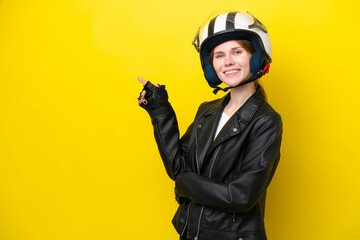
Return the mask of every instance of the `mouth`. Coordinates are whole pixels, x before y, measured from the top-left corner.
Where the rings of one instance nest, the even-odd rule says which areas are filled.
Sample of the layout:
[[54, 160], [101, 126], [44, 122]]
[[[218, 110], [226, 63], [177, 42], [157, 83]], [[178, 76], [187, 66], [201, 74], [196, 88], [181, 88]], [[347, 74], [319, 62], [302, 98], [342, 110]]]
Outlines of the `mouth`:
[[236, 75], [240, 70], [241, 69], [231, 69], [233, 70], [228, 70], [223, 72], [225, 75], [230, 76]]

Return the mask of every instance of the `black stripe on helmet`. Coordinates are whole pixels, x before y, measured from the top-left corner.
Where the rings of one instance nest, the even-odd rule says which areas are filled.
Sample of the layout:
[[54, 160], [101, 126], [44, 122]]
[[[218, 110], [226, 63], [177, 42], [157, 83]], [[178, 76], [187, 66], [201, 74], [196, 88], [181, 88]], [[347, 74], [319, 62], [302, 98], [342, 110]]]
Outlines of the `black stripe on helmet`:
[[237, 13], [238, 12], [229, 12], [227, 16], [226, 23], [226, 30], [231, 29], [235, 29], [235, 17]]
[[215, 22], [217, 17], [215, 18], [213, 18], [210, 22], [208, 26], [208, 37], [214, 34]]

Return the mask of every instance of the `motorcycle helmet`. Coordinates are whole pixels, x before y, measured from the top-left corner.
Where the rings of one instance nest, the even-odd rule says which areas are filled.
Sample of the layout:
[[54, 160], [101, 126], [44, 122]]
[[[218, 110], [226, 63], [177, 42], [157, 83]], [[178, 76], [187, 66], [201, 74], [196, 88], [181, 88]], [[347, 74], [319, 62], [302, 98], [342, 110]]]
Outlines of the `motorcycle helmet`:
[[217, 45], [230, 40], [245, 39], [249, 41], [253, 46], [255, 50], [250, 60], [250, 70], [253, 75], [252, 77], [237, 86], [239, 86], [254, 81], [262, 76], [269, 71], [269, 67], [272, 60], [272, 47], [270, 37], [267, 28], [256, 18], [248, 12], [240, 10], [230, 11], [220, 13], [211, 14], [204, 23], [200, 26], [193, 42], [192, 43], [200, 55], [201, 64], [207, 81], [211, 87], [216, 88], [214, 92], [215, 94], [219, 89], [226, 91], [231, 87], [224, 89], [216, 87], [222, 82], [217, 75], [211, 61], [211, 52]]

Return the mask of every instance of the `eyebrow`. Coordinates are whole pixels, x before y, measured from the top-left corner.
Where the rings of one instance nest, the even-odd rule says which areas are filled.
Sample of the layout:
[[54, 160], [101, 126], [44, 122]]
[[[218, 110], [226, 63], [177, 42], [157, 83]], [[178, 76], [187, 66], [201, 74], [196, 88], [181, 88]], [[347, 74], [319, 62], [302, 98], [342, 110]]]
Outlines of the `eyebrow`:
[[[231, 50], [236, 50], [234, 49], [242, 48], [243, 50], [243, 47], [239, 46], [237, 47], [231, 48]], [[223, 51], [216, 51], [218, 52], [214, 52], [214, 54], [221, 53], [223, 53]]]

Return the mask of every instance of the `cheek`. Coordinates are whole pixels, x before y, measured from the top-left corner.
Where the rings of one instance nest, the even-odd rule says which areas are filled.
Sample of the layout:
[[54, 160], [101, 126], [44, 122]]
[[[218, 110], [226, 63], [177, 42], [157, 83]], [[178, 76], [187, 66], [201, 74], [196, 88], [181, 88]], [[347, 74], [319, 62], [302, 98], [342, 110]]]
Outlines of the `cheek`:
[[220, 64], [218, 62], [214, 61], [213, 63], [213, 67], [215, 70], [217, 74], [220, 70]]
[[248, 55], [245, 60], [246, 68], [249, 68], [250, 70], [250, 63], [251, 55]]
[[248, 69], [250, 68], [250, 58], [244, 58], [238, 61], [239, 65], [241, 65], [243, 68]]

